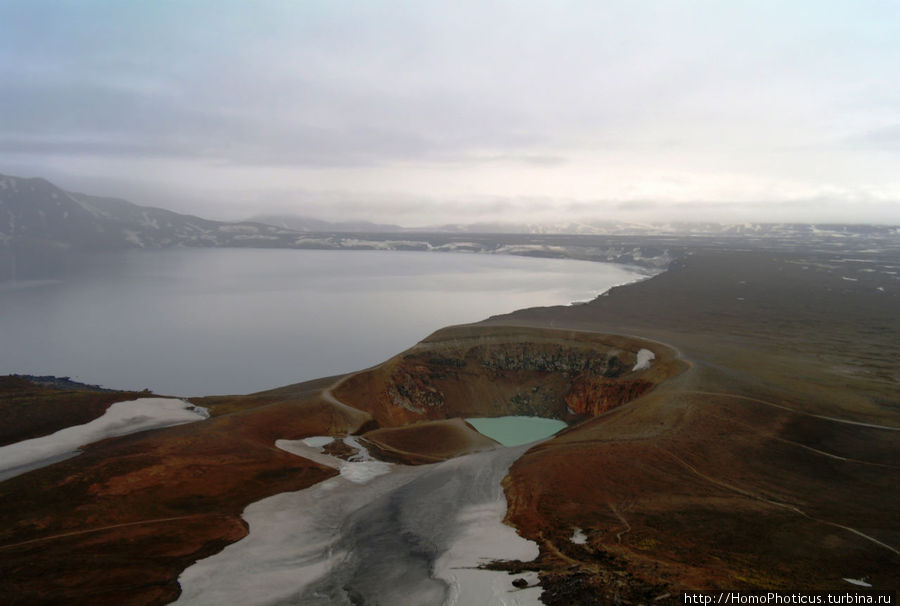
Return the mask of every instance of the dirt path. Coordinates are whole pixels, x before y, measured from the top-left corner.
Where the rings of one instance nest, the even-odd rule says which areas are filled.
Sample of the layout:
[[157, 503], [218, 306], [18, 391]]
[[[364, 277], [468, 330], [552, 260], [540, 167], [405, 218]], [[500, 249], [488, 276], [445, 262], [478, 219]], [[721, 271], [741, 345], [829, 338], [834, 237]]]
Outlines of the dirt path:
[[29, 540], [5, 545], [0, 545], [0, 550], [13, 548], [41, 542], [74, 536], [96, 533], [125, 527], [155, 524], [176, 521], [206, 517], [213, 515], [222, 515], [220, 514], [195, 514], [191, 515], [163, 518], [160, 518], [124, 523], [95, 528], [68, 532], [51, 535]]
[[[337, 406], [347, 408], [352, 408], [342, 402], [334, 396], [333, 391], [346, 381], [355, 376], [359, 372], [355, 372], [344, 376], [339, 379], [334, 383], [321, 391], [321, 397], [328, 402]], [[358, 410], [357, 408], [352, 410]]]
[[618, 543], [621, 543], [621, 539], [623, 535], [631, 531], [631, 527], [628, 522], [620, 512], [617, 507], [614, 503], [610, 503], [609, 506], [612, 511], [616, 516], [624, 525], [624, 529], [616, 534], [616, 539]]
[[892, 431], [900, 431], [900, 427], [881, 425], [850, 420], [816, 414], [796, 409], [769, 401], [735, 394], [720, 392], [712, 392], [692, 390], [686, 390], [679, 393], [697, 394], [746, 400], [789, 411], [794, 413], [839, 423], [870, 428]]
[[782, 508], [790, 510], [812, 521], [845, 530], [894, 553], [900, 556], [900, 550], [849, 526], [816, 518], [811, 516], [794, 505], [770, 499], [712, 477], [704, 473], [677, 455], [665, 449], [660, 449], [684, 467], [699, 477], [715, 485], [753, 499], [758, 500]]

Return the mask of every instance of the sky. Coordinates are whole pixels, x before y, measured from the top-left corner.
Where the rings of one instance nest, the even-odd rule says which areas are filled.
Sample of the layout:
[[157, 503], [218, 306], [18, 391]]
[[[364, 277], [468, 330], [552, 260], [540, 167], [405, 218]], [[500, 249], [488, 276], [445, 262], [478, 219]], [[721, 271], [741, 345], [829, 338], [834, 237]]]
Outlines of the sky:
[[304, 1], [158, 0], [153, 2], [2, 0], [0, 4], [0, 173], [48, 178], [65, 189], [112, 196], [216, 219], [237, 220], [263, 213], [289, 213], [331, 220], [368, 220], [412, 226], [477, 222], [675, 221], [900, 223], [900, 2], [860, 0], [534, 1]]

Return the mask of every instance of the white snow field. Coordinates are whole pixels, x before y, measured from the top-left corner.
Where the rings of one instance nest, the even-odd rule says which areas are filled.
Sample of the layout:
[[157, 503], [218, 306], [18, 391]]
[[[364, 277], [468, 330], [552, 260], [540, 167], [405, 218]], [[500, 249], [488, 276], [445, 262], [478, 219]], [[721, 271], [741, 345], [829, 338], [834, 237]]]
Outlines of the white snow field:
[[[343, 473], [350, 466], [383, 462], [377, 461], [342, 461], [320, 451], [327, 438], [317, 437], [293, 441], [277, 440], [276, 447], [341, 470], [342, 474], [303, 490], [276, 495], [248, 506], [242, 514], [249, 526], [249, 536], [185, 570], [178, 579], [183, 592], [176, 603], [194, 606], [230, 604], [329, 606], [365, 603], [449, 606], [533, 606], [541, 603], [537, 576], [476, 568], [492, 560], [530, 560], [538, 556], [538, 546], [518, 536], [514, 528], [502, 524], [507, 505], [501, 482], [511, 465], [529, 446], [502, 447], [433, 464], [416, 466], [391, 464], [383, 474]], [[530, 586], [520, 590], [511, 584], [516, 578], [524, 578]]]
[[4, 480], [79, 454], [79, 447], [111, 437], [206, 419], [209, 415], [206, 409], [179, 399], [163, 398], [141, 398], [136, 400], [113, 403], [102, 416], [88, 423], [66, 428], [49, 435], [21, 441], [0, 448], [0, 481]]

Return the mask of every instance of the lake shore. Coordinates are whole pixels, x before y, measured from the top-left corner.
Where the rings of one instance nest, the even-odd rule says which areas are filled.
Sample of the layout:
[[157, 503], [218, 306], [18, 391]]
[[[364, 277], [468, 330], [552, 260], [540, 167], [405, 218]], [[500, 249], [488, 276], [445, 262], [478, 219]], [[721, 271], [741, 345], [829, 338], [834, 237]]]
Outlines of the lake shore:
[[591, 299], [611, 287], [644, 278], [659, 270], [571, 259], [553, 259], [454, 252], [212, 249], [163, 249], [82, 255], [53, 280], [0, 282], [0, 335], [17, 346], [0, 348], [0, 369], [21, 374], [59, 374], [117, 389], [146, 388], [158, 393], [179, 397], [247, 393], [376, 365], [443, 326], [474, 321], [529, 305], [567, 304]]
[[[585, 603], [600, 596], [675, 603], [681, 589], [716, 588], [853, 590], [844, 578], [863, 579], [876, 588], [897, 587], [899, 531], [891, 505], [899, 498], [896, 361], [900, 346], [897, 286], [888, 276], [833, 263], [829, 270], [815, 256], [717, 251], [693, 255], [650, 280], [616, 289], [586, 305], [525, 310], [439, 333], [407, 352], [415, 357], [363, 373], [334, 392], [341, 402], [355, 404], [382, 386], [404, 385], [407, 408], [338, 406], [323, 396], [335, 377], [247, 395], [193, 399], [212, 411], [210, 421], [106, 441], [87, 449], [82, 456], [0, 484], [6, 520], [0, 548], [11, 554], [2, 592], [27, 598], [52, 595], [113, 604], [127, 594], [143, 603], [165, 603], [179, 593], [175, 578], [190, 562], [214, 553], [247, 533], [239, 516], [245, 505], [270, 495], [311, 486], [337, 472], [273, 448], [275, 440], [367, 431], [374, 425], [402, 427], [427, 414], [457, 416], [469, 385], [498, 408], [579, 404], [585, 415], [579, 424], [518, 458], [504, 480], [508, 522], [540, 547], [540, 556], [527, 566], [539, 573], [544, 604]], [[598, 342], [630, 344], [629, 369], [642, 347], [657, 353], [651, 372], [675, 364], [645, 391], [622, 385], [616, 406], [592, 399], [601, 376], [577, 378], [564, 366], [579, 357], [557, 357], [556, 369], [526, 369], [530, 355], [485, 367], [473, 358], [463, 366], [453, 361], [475, 348], [479, 355], [523, 351], [514, 343], [541, 342], [541, 358], [560, 333], [594, 351]], [[548, 398], [513, 399], [538, 384], [527, 372], [542, 373]], [[101, 562], [117, 562], [102, 578], [90, 570]], [[432, 360], [433, 369], [416, 376], [417, 360]], [[433, 403], [436, 391], [444, 394], [445, 413]], [[465, 374], [476, 368], [486, 368], [484, 380]], [[572, 542], [575, 527], [583, 534], [584, 542]], [[47, 490], [59, 498], [47, 504]]]

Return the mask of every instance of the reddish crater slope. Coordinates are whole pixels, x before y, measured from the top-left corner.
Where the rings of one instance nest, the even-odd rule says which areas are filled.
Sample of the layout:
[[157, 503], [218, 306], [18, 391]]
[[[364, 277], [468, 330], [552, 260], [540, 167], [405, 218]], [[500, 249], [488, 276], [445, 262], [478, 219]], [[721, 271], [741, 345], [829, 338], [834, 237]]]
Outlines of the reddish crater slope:
[[[705, 254], [690, 258], [654, 280], [618, 289], [586, 306], [528, 310], [487, 322], [543, 325], [639, 334], [675, 345], [692, 367], [625, 407], [615, 409], [527, 452], [512, 468], [505, 482], [510, 507], [506, 519], [542, 546], [541, 569], [546, 604], [592, 604], [612, 599], [640, 602], [689, 588], [854, 590], [846, 578], [865, 579], [876, 588], [895, 590], [900, 586], [900, 521], [895, 510], [900, 498], [900, 366], [900, 293], [887, 272], [878, 283], [876, 271], [856, 274], [838, 261], [757, 254]], [[571, 540], [576, 527], [587, 537], [582, 545]]]
[[[875, 270], [855, 273], [835, 259], [743, 253], [705, 253], [690, 257], [654, 279], [617, 289], [585, 306], [525, 310], [478, 325], [446, 329], [372, 370], [248, 395], [197, 399], [213, 413], [208, 421], [106, 440], [88, 447], [83, 455], [0, 483], [0, 595], [7, 604], [165, 604], [178, 594], [177, 576], [184, 567], [245, 535], [240, 510], [267, 495], [308, 486], [336, 472], [274, 448], [274, 440], [363, 432], [383, 454], [409, 462], [427, 462], [488, 446], [454, 417], [533, 414], [563, 418], [574, 426], [528, 452], [514, 464], [504, 482], [509, 506], [507, 521], [542, 548], [536, 563], [506, 565], [539, 571], [546, 604], [676, 603], [678, 590], [689, 588], [816, 589], [853, 590], [844, 578], [865, 579], [876, 588], [900, 588], [900, 524], [895, 508], [900, 499], [900, 313], [900, 291]], [[37, 419], [60, 407], [59, 394], [9, 380], [1, 385], [3, 402], [24, 394]], [[99, 415], [106, 403], [95, 396], [74, 396], [87, 402], [79, 418]], [[640, 348], [656, 355], [649, 368], [633, 371]]]
[[[212, 410], [211, 420], [107, 440], [90, 446], [79, 457], [0, 483], [4, 524], [0, 531], [0, 592], [9, 603], [34, 603], [48, 600], [98, 604], [163, 604], [178, 596], [177, 574], [188, 565], [243, 537], [247, 533], [239, 514], [245, 506], [266, 496], [312, 485], [336, 472], [274, 448], [275, 440], [363, 432], [373, 450], [388, 459], [410, 463], [430, 462], [491, 447], [495, 444], [455, 417], [512, 414], [540, 414], [578, 421], [647, 390], [682, 367], [667, 347], [633, 339], [534, 329], [464, 327], [445, 330], [374, 369], [337, 381], [326, 379], [249, 395], [202, 398], [193, 401]], [[9, 380], [9, 399], [24, 389], [33, 397], [34, 412], [57, 406], [52, 390], [42, 402], [40, 388]], [[640, 348], [652, 348], [657, 358], [649, 369], [632, 370]], [[612, 398], [601, 390], [609, 385]]]
[[[462, 326], [441, 330], [409, 350], [370, 370], [352, 375], [333, 388], [333, 394], [341, 401], [368, 412], [383, 426], [398, 426], [420, 421], [456, 417], [494, 416], [514, 414], [544, 416], [575, 422], [597, 415], [636, 398], [682, 368], [670, 349], [660, 344], [627, 337], [519, 327], [472, 327]], [[634, 370], [639, 349], [651, 350], [656, 357], [650, 367]]]
[[330, 381], [319, 381], [249, 396], [202, 398], [197, 402], [210, 408], [214, 416], [206, 421], [114, 438], [89, 446], [82, 455], [0, 483], [0, 595], [4, 604], [166, 604], [178, 596], [177, 574], [196, 560], [212, 554], [247, 534], [240, 513], [248, 504], [275, 493], [303, 488], [334, 475], [335, 471], [276, 449], [273, 441], [332, 432], [340, 434], [355, 431], [371, 418], [365, 413], [318, 400], [318, 394]]

